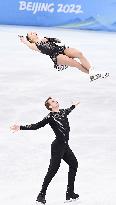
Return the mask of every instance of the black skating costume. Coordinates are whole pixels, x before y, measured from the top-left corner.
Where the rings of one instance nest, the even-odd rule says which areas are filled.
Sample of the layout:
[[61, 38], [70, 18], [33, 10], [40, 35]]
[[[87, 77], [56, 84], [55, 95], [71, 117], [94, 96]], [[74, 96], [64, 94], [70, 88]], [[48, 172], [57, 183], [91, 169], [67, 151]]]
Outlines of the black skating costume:
[[65, 56], [64, 51], [66, 48], [64, 44], [64, 46], [60, 46], [55, 43], [61, 43], [60, 40], [59, 40], [55, 38], [51, 38], [43, 37], [47, 39], [47, 41], [45, 42], [41, 41], [40, 43], [36, 43], [37, 48], [41, 51], [41, 53], [45, 54], [50, 56], [50, 57], [54, 63], [54, 68], [55, 68], [59, 71], [66, 69], [69, 66], [65, 65], [58, 65], [57, 62], [57, 56], [60, 54], [64, 54]]
[[[35, 124], [28, 125], [24, 126], [20, 126], [20, 129], [23, 130], [35, 130], [45, 126], [47, 124], [49, 124], [53, 130], [55, 134], [56, 138], [51, 145], [51, 156], [50, 163], [47, 174], [46, 175], [44, 179], [44, 180], [40, 194], [38, 196], [37, 200], [40, 200], [41, 195], [45, 201], [44, 196], [45, 198], [47, 188], [53, 177], [54, 177], [58, 170], [60, 166], [61, 160], [62, 158], [69, 166], [68, 179], [68, 183], [67, 190], [71, 192], [69, 193], [74, 193], [74, 183], [77, 170], [78, 166], [78, 162], [74, 154], [70, 148], [68, 144], [70, 128], [67, 116], [75, 107], [75, 105], [72, 105], [70, 108], [66, 109], [60, 109], [59, 112], [51, 112], [41, 121]], [[45, 202], [44, 200], [43, 203]]]

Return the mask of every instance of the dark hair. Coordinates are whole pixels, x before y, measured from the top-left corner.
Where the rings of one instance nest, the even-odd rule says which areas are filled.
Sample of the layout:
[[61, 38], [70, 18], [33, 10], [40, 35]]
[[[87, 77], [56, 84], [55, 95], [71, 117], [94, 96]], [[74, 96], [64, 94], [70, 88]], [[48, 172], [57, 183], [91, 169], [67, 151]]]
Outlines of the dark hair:
[[29, 37], [27, 33], [26, 37], [27, 41], [30, 41], [28, 42], [32, 43], [31, 39]]
[[45, 105], [48, 110], [52, 110], [53, 109], [49, 108], [49, 104], [50, 105], [48, 101], [51, 99], [52, 99], [52, 97], [48, 97], [46, 101], [45, 100]]

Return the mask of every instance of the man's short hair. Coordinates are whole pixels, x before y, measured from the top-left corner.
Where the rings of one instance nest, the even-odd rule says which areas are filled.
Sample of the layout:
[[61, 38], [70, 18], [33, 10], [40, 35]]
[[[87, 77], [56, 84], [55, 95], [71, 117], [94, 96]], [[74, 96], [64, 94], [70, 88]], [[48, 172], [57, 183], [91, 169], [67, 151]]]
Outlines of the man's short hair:
[[46, 101], [45, 100], [45, 105], [48, 110], [52, 110], [53, 109], [49, 108], [50, 105], [48, 101], [51, 99], [52, 99], [52, 97], [48, 97]]

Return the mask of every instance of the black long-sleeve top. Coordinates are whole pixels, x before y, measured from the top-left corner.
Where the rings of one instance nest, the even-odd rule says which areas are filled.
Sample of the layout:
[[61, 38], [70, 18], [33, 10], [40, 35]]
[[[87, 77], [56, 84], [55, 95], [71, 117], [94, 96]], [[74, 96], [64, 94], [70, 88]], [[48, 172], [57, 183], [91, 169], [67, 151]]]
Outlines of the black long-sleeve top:
[[60, 43], [62, 42], [58, 39], [54, 38], [51, 38], [43, 37], [47, 39], [47, 41], [43, 42], [45, 41], [41, 41], [39, 44], [37, 41], [36, 45], [37, 47], [41, 52], [41, 53], [51, 56], [55, 55], [56, 53], [58, 56], [59, 53], [63, 53], [63, 52], [65, 48], [65, 46], [60, 46], [55, 43]]
[[68, 142], [69, 138], [69, 136], [70, 128], [68, 119], [67, 115], [75, 108], [75, 105], [73, 105], [69, 108], [65, 109], [60, 109], [59, 112], [51, 112], [41, 121], [35, 124], [34, 124], [23, 126], [21, 124], [20, 129], [21, 130], [35, 130], [45, 126], [47, 124], [49, 124], [53, 130], [55, 134], [57, 140], [59, 140], [61, 142], [66, 142], [64, 143]]

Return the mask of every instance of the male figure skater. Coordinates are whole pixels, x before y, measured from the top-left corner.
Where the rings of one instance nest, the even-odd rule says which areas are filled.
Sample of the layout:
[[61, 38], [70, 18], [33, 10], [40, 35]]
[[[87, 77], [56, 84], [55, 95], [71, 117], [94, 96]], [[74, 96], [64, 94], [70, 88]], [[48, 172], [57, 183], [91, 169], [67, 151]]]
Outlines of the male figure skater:
[[74, 154], [70, 148], [68, 144], [70, 128], [67, 116], [79, 103], [80, 102], [78, 102], [74, 104], [69, 108], [65, 109], [60, 109], [59, 107], [59, 103], [51, 97], [50, 97], [45, 101], [45, 105], [48, 110], [50, 110], [50, 113], [41, 121], [35, 124], [28, 125], [24, 126], [20, 125], [21, 126], [14, 124], [16, 125], [11, 126], [11, 131], [15, 132], [19, 130], [35, 130], [45, 126], [47, 124], [49, 124], [53, 130], [55, 134], [56, 138], [52, 143], [51, 146], [51, 156], [50, 163], [47, 174], [45, 176], [41, 191], [37, 197], [37, 203], [40, 202], [44, 204], [46, 203], [45, 197], [48, 185], [57, 172], [60, 166], [61, 160], [62, 159], [69, 165], [68, 180], [68, 182], [66, 194], [66, 200], [74, 199], [78, 199], [79, 195], [74, 193], [74, 183], [77, 170], [78, 166], [78, 162]]

